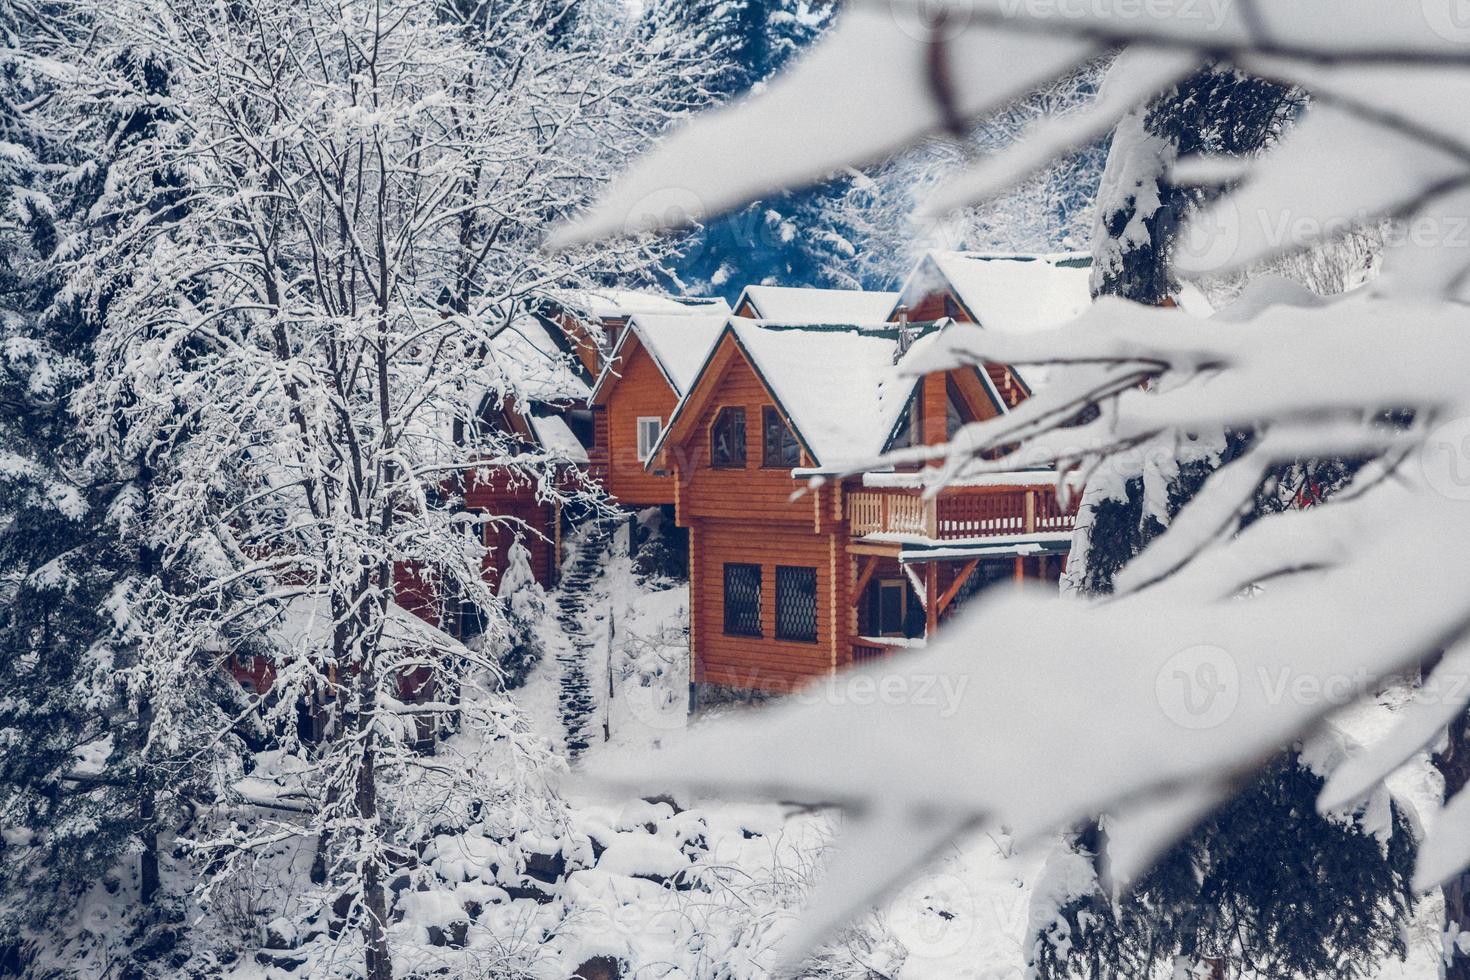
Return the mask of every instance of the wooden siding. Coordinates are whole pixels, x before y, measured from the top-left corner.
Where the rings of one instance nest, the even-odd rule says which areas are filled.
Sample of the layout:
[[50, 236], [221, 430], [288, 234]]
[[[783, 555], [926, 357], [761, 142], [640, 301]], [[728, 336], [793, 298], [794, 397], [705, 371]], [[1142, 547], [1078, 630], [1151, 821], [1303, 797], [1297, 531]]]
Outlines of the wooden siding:
[[634, 335], [625, 344], [618, 364], [612, 365], [619, 377], [606, 379], [611, 386], [604, 397], [605, 409], [598, 414], [605, 418], [604, 429], [599, 431], [599, 445], [606, 432], [606, 472], [602, 483], [620, 503], [645, 506], [674, 503], [673, 477], [645, 469], [637, 454], [637, 418], [656, 417], [666, 426], [677, 402], [677, 396], [655, 361]]
[[493, 585], [506, 567], [506, 558], [511, 544], [519, 537], [530, 554], [532, 570], [538, 582], [547, 587], [555, 585], [558, 562], [556, 554], [557, 518], [552, 505], [536, 501], [536, 486], [533, 480], [504, 468], [494, 468], [483, 474], [471, 474], [464, 492], [464, 505], [467, 510], [480, 512], [489, 516], [509, 518], [523, 522], [525, 527], [509, 525], [496, 528], [486, 527], [484, 542], [491, 550], [484, 560], [485, 579]]
[[[791, 478], [789, 468], [762, 468], [762, 409], [775, 403], [746, 359], [737, 353], [727, 358], [719, 377], [706, 377], [704, 384], [713, 386], [713, 393], [690, 428], [687, 439], [669, 449], [665, 456], [678, 466], [686, 481], [680, 488], [680, 523], [707, 518], [735, 519], [747, 522], [803, 523], [809, 532], [813, 525], [813, 501], [809, 498], [790, 499], [793, 492], [803, 487]], [[727, 406], [744, 407], [746, 420], [746, 469], [713, 469], [710, 465], [710, 431], [718, 411]], [[721, 347], [730, 351], [734, 346], [727, 341]]]
[[[700, 520], [691, 527], [691, 634], [693, 679], [697, 682], [774, 691], [788, 691], [809, 679], [827, 674], [838, 660], [839, 641], [845, 645], [848, 637], [835, 634], [833, 624], [841, 618], [846, 607], [845, 584], [834, 579], [834, 567], [845, 567], [846, 553], [836, 535], [812, 533], [811, 524], [762, 526], [757, 534], [741, 520]], [[776, 640], [776, 566], [810, 567], [816, 569], [818, 636], [816, 643]], [[724, 633], [723, 565], [728, 562], [759, 564], [762, 570], [761, 637], [729, 636]]]
[[593, 434], [594, 444], [588, 450], [589, 471], [594, 479], [605, 482], [609, 463], [609, 445], [610, 439], [608, 415], [606, 405], [594, 403], [591, 407], [593, 422]]

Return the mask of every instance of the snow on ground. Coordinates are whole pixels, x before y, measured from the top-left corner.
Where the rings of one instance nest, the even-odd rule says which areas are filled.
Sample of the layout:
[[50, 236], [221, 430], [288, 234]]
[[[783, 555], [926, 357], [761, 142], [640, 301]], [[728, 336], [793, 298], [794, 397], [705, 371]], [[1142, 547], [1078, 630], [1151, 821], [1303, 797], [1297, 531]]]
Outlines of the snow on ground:
[[[562, 805], [542, 815], [487, 818], [438, 833], [417, 864], [394, 880], [392, 938], [401, 969], [471, 978], [563, 980], [594, 957], [615, 958], [636, 980], [761, 980], [772, 975], [776, 945], [798, 916], [830, 846], [841, 843], [839, 816], [784, 806], [709, 799], [599, 799], [573, 784]], [[882, 908], [852, 924], [813, 959], [803, 977], [881, 977], [904, 980], [1025, 980], [1024, 953], [1033, 891], [1055, 840], [1020, 843], [1001, 834], [979, 833], [950, 845], [924, 874], [901, 887]], [[589, 747], [571, 764], [584, 772], [617, 758], [643, 758], [677, 744], [711, 716], [686, 720], [688, 589], [681, 584], [640, 584], [622, 537], [616, 537], [606, 562], [584, 593], [572, 629], [591, 641], [585, 673], [596, 693]], [[242, 874], [223, 881], [208, 921], [218, 947], [248, 950], [243, 957], [180, 945], [180, 974], [257, 980], [350, 974], [361, 957], [355, 932], [332, 936], [323, 922], [295, 924], [289, 895], [301, 896], [311, 851], [285, 843]], [[513, 695], [539, 732], [564, 753], [560, 655], [573, 643], [555, 617], [547, 617], [544, 659]], [[299, 760], [267, 752], [241, 787], [258, 806], [249, 820], [289, 822], [293, 792], [299, 788]], [[1426, 898], [1407, 931], [1410, 960], [1384, 963], [1377, 980], [1432, 980], [1436, 975], [1440, 902]], [[121, 936], [114, 921], [133, 906], [138, 882], [127, 875], [99, 883], [77, 909], [80, 928]], [[1338, 728], [1365, 745], [1385, 736], [1404, 697], [1396, 691], [1335, 718]], [[1422, 821], [1437, 807], [1439, 781], [1423, 755], [1392, 778], [1392, 790]], [[53, 964], [93, 976], [108, 970], [109, 945], [81, 943], [55, 950]], [[190, 874], [165, 848], [165, 881]]]
[[[598, 953], [625, 959], [635, 977], [765, 977], [771, 965], [770, 951], [798, 911], [840, 821], [836, 817], [712, 799], [671, 801], [622, 803], [579, 797], [571, 799], [575, 825], [597, 843], [597, 866], [569, 875], [565, 897], [576, 910], [563, 929], [559, 964]], [[926, 873], [905, 886], [881, 910], [840, 937], [809, 967], [809, 977], [859, 968], [899, 980], [1022, 980], [1031, 892], [1054, 841], [1037, 841], [1023, 847], [1002, 835], [981, 834], [953, 844]], [[583, 771], [595, 771], [600, 761], [655, 752], [675, 744], [687, 733], [687, 591], [685, 587], [649, 588], [639, 584], [624, 547], [618, 546], [607, 565], [581, 623], [610, 654], [591, 667], [601, 693], [595, 742], [576, 763]], [[1426, 897], [1407, 930], [1410, 959], [1384, 963], [1379, 980], [1431, 980], [1436, 977], [1440, 900]], [[1411, 807], [1420, 821], [1437, 807], [1438, 781], [1423, 755], [1396, 775], [1390, 785], [1400, 804]], [[1392, 693], [1337, 720], [1342, 730], [1367, 745], [1387, 734], [1400, 698]], [[527, 695], [555, 709], [549, 678], [534, 678]], [[691, 723], [708, 723], [709, 713]]]

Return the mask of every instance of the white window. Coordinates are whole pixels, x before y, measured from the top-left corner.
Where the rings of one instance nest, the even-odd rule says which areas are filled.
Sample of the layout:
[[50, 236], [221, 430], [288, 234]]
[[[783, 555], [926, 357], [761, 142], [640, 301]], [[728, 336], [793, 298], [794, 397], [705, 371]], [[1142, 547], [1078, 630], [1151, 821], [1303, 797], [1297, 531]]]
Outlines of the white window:
[[637, 422], [637, 453], [639, 462], [647, 461], [651, 454], [661, 432], [662, 421], [660, 417], [638, 417]]

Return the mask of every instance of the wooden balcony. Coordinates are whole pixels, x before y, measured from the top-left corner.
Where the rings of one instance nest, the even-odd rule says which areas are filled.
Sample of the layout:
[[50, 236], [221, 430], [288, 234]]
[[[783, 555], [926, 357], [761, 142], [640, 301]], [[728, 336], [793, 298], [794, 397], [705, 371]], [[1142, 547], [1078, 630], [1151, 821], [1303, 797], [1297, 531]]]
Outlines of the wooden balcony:
[[1068, 533], [1074, 528], [1075, 508], [1064, 510], [1057, 500], [1053, 486], [1023, 487], [961, 486], [945, 488], [936, 499], [925, 499], [917, 488], [867, 488], [847, 493], [847, 517], [853, 538], [878, 534], [937, 541], [955, 541], [1054, 533]]

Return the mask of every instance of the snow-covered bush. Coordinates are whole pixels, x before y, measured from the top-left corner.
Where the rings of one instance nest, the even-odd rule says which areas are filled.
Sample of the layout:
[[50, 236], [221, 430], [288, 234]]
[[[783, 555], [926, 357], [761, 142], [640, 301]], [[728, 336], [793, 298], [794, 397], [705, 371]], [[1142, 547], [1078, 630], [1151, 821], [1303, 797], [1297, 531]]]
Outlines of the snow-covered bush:
[[548, 610], [547, 596], [532, 572], [529, 550], [518, 539], [509, 548], [506, 561], [507, 566], [500, 579], [498, 592], [504, 624], [504, 635], [498, 634], [487, 640], [496, 649], [496, 660], [507, 689], [519, 688], [544, 656], [543, 637]]

